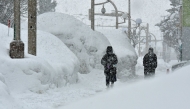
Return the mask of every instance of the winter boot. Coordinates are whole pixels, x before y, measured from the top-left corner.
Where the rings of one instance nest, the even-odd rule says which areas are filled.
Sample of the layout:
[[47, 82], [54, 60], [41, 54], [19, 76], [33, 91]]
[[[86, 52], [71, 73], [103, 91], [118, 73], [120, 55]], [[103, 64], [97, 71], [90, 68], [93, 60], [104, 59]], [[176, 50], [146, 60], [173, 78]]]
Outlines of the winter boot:
[[111, 82], [110, 88], [111, 86], [111, 89], [114, 85], [114, 82]]
[[106, 80], [106, 84], [107, 88], [109, 88], [110, 84], [109, 80]]

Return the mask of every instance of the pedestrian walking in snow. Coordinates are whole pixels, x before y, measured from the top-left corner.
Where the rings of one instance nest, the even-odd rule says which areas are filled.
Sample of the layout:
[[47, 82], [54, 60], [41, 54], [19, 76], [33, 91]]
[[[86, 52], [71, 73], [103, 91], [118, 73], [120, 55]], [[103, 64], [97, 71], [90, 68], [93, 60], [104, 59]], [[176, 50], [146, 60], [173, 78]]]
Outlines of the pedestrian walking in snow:
[[143, 59], [144, 73], [145, 78], [148, 77], [156, 75], [155, 74], [155, 70], [157, 67], [157, 57], [155, 53], [154, 54], [153, 49], [154, 48], [150, 47], [148, 53], [145, 55]]
[[101, 63], [104, 67], [104, 73], [106, 77], [106, 86], [108, 87], [110, 86], [110, 82], [111, 82], [111, 86], [113, 86], [114, 82], [117, 81], [116, 74], [117, 73], [116, 66], [114, 66], [118, 63], [117, 56], [113, 53], [113, 49], [112, 46], [108, 46], [106, 52], [106, 53], [101, 60]]

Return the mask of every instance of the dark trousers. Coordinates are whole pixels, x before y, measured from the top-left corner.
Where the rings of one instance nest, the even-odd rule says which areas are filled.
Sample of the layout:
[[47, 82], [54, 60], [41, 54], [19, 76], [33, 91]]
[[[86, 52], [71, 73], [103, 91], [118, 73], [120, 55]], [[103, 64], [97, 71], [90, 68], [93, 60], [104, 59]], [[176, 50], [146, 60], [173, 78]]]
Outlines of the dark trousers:
[[111, 84], [114, 84], [115, 81], [117, 81], [116, 74], [116, 68], [115, 67], [110, 69], [106, 69], [105, 68], [104, 73], [106, 77], [106, 86], [110, 86], [109, 85], [111, 81]]
[[144, 70], [144, 76], [145, 78], [150, 77], [154, 77], [155, 75], [155, 69], [153, 68], [149, 68], [145, 67]]

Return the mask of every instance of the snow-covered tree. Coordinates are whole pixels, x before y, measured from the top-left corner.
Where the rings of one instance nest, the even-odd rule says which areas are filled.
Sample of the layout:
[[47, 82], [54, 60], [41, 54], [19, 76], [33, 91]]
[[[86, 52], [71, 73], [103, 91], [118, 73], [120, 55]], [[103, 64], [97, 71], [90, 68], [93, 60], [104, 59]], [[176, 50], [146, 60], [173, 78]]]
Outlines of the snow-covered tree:
[[[137, 26], [135, 27], [131, 30], [131, 38], [129, 38], [131, 41], [132, 46], [135, 48], [137, 44], [141, 43], [143, 40], [143, 38], [140, 38], [140, 41], [139, 38], [141, 30], [140, 31], [138, 26]], [[122, 30], [124, 31], [123, 32], [128, 36], [128, 34], [127, 30], [128, 32], [127, 28]], [[143, 26], [142, 28], [144, 28]]]
[[[8, 24], [8, 20], [11, 20], [11, 23], [13, 23], [14, 15], [14, 0], [0, 0], [0, 23], [5, 24], [3, 25], [7, 25]], [[38, 0], [38, 14], [41, 14], [47, 12], [51, 12], [55, 11], [55, 8], [57, 4], [55, 0], [51, 1], [53, 0]], [[21, 16], [23, 17], [27, 17], [28, 9], [28, 0], [21, 0], [20, 2], [21, 10], [20, 8]]]
[[[8, 20], [13, 20], [14, 12], [14, 0], [0, 0], [0, 23], [7, 25], [8, 24]], [[20, 3], [21, 3], [20, 7], [21, 5], [20, 13], [21, 11], [21, 16], [24, 16], [25, 18], [27, 11], [28, 7], [27, 6], [27, 0], [21, 0]]]
[[53, 0], [38, 0], [38, 14], [42, 14], [46, 12], [55, 12], [55, 8], [57, 4], [57, 2], [55, 0], [51, 1]]
[[171, 4], [171, 9], [166, 10], [169, 14], [166, 16], [164, 16], [164, 20], [163, 20], [159, 23], [155, 25], [158, 26], [163, 33], [163, 35], [164, 43], [165, 43], [170, 47], [174, 48], [178, 56], [179, 59], [180, 57], [180, 48], [179, 50], [181, 43], [181, 35], [180, 18], [180, 8], [181, 0], [170, 0]]
[[[134, 46], [134, 49], [139, 42], [138, 39], [138, 35], [136, 35], [136, 28], [135, 31], [134, 29], [132, 33], [131, 31], [131, 38], [128, 38], [131, 40], [132, 44], [133, 48]], [[123, 32], [128, 36], [128, 32], [126, 31]]]

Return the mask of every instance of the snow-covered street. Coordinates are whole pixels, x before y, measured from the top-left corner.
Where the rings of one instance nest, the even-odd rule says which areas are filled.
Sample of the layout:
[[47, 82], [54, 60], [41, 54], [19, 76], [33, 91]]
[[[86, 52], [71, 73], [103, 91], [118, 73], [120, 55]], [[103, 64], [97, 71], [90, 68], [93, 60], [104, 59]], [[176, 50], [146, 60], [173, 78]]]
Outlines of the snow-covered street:
[[119, 86], [113, 88], [113, 89], [97, 95], [74, 103], [60, 108], [58, 109], [77, 109], [75, 108], [84, 109], [113, 109], [117, 108], [122, 109], [130, 108], [131, 109], [161, 109], [159, 108], [166, 109], [178, 109], [182, 108], [184, 109], [188, 109], [190, 105], [189, 103], [190, 97], [189, 90], [190, 92], [189, 83], [189, 71], [188, 73], [189, 66], [186, 67], [175, 72], [164, 76], [163, 74], [153, 79], [148, 80], [144, 80], [134, 83], [128, 84], [124, 83]]
[[34, 93], [24, 93], [18, 94], [15, 98], [22, 103], [23, 103], [23, 106], [30, 107], [33, 109], [43, 108], [44, 109], [50, 109], [55, 108], [66, 105], [67, 104], [71, 104], [71, 103], [85, 98], [86, 97], [92, 96], [98, 93], [106, 90], [105, 83], [105, 78], [103, 72], [100, 70], [93, 70], [91, 73], [87, 74], [79, 74], [79, 79], [78, 83], [74, 84], [70, 84], [66, 86], [61, 88], [51, 89], [44, 92]]
[[[107, 93], [109, 89], [110, 90], [116, 89], [124, 86], [127, 87], [132, 85], [133, 84], [139, 83], [143, 81], [144, 81], [144, 77], [143, 68], [140, 64], [141, 63], [141, 59], [139, 59], [138, 62], [139, 68], [137, 73], [137, 77], [133, 79], [130, 79], [124, 82], [119, 80], [116, 82], [113, 88], [108, 89], [105, 84], [105, 76], [103, 72], [103, 70], [94, 69], [93, 71], [88, 74], [79, 74], [79, 79], [78, 83], [74, 84], [69, 84], [66, 86], [61, 88], [51, 89], [43, 92], [33, 93], [34, 92], [28, 93], [12, 94], [16, 101], [19, 101], [19, 104], [23, 106], [24, 108], [37, 109], [43, 108], [44, 109], [55, 109], [59, 107], [63, 107], [66, 105], [68, 105], [81, 100], [85, 100], [85, 99], [105, 93]], [[156, 78], [168, 75], [164, 71], [165, 68], [163, 67], [164, 68], [159, 68], [163, 70], [162, 71], [158, 71], [157, 70], [155, 79]], [[161, 63], [159, 64], [163, 64], [165, 63]]]

